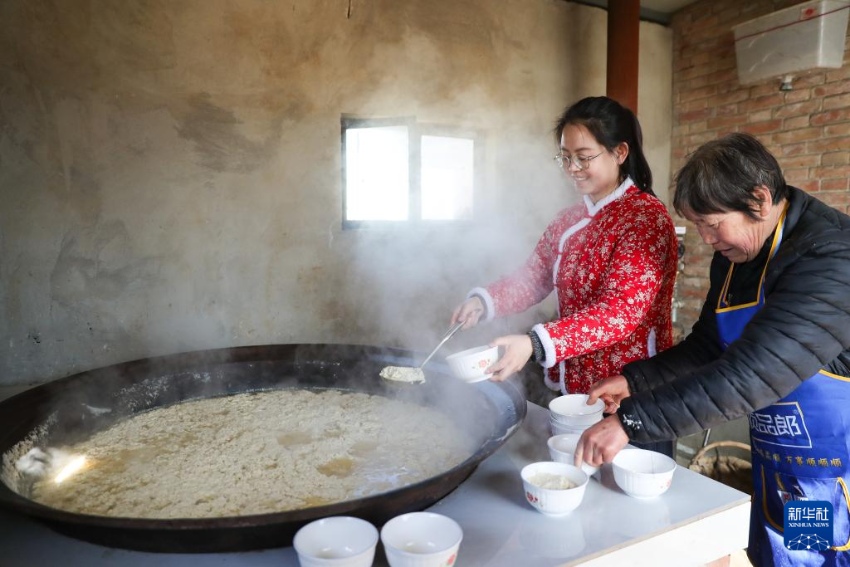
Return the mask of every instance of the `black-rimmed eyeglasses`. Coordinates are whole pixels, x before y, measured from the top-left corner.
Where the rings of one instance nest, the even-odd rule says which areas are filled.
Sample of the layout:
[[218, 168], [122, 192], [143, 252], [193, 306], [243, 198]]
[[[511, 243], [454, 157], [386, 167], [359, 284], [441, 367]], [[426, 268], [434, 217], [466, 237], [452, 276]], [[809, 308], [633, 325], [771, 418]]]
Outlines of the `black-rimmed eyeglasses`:
[[580, 171], [588, 168], [590, 161], [600, 156], [605, 152], [601, 152], [593, 156], [588, 157], [576, 156], [572, 157], [561, 153], [557, 154], [554, 159], [561, 168], [569, 169], [571, 163], [573, 165]]

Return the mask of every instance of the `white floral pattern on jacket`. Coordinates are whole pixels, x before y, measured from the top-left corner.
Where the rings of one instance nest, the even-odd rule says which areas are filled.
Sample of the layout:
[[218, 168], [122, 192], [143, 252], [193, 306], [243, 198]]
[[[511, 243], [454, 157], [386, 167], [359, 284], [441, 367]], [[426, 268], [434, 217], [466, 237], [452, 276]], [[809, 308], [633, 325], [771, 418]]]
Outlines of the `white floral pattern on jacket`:
[[616, 191], [595, 205], [587, 198], [581, 203], [561, 211], [546, 229], [524, 267], [484, 288], [476, 288], [469, 293], [483, 296], [489, 319], [521, 312], [540, 302], [556, 289], [559, 311], [557, 320], [533, 326], [545, 347], [546, 386], [564, 393], [586, 393], [592, 384], [603, 378], [619, 374], [625, 363], [649, 357], [672, 345], [672, 299], [677, 267], [677, 241], [672, 220], [663, 203], [655, 197], [640, 191], [628, 179]]

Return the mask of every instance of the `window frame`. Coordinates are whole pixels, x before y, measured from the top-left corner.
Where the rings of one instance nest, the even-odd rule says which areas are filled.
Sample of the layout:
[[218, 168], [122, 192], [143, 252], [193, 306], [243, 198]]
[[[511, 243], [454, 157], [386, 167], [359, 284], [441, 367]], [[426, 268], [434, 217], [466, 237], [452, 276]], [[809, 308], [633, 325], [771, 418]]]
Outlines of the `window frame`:
[[[402, 229], [414, 227], [450, 227], [469, 225], [476, 219], [479, 180], [482, 172], [483, 158], [482, 138], [478, 132], [473, 129], [434, 123], [420, 123], [410, 116], [369, 118], [343, 114], [341, 118], [341, 150], [342, 230], [359, 229]], [[346, 132], [348, 128], [367, 127], [384, 127], [387, 126], [406, 126], [408, 130], [408, 220], [350, 220], [346, 218], [348, 196], [346, 162]], [[470, 218], [460, 219], [422, 219], [421, 170], [421, 142], [422, 136], [452, 137], [472, 140], [473, 144], [472, 214]]]

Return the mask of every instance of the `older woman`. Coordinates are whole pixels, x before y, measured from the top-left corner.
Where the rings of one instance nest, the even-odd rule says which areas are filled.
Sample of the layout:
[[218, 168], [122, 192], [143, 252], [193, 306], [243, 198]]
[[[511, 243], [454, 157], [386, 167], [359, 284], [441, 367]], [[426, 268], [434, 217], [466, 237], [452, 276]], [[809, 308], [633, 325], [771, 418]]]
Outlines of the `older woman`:
[[[596, 465], [610, 461], [628, 441], [647, 442], [687, 435], [749, 414], [754, 478], [754, 491], [748, 554], [755, 565], [850, 565], [850, 514], [847, 485], [850, 481], [850, 273], [850, 217], [786, 183], [776, 159], [752, 136], [738, 133], [705, 144], [692, 155], [677, 176], [674, 208], [695, 225], [703, 241], [715, 250], [710, 270], [710, 288], [699, 319], [685, 341], [654, 357], [626, 365], [620, 375], [607, 378], [589, 390], [591, 402], [602, 397], [612, 415], [583, 433], [576, 458]], [[834, 511], [834, 533], [827, 549], [791, 550], [785, 547], [783, 507], [787, 501], [830, 501]]]

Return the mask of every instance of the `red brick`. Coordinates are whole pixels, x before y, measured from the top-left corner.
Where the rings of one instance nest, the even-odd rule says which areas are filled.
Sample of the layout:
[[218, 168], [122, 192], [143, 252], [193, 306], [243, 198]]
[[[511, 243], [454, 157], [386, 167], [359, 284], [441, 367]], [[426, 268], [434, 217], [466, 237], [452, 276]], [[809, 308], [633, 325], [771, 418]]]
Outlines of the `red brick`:
[[780, 106], [774, 111], [774, 117], [779, 118], [783, 118], [795, 116], [808, 115], [817, 112], [821, 110], [821, 99], [815, 99], [813, 100], [788, 104], [787, 103]]
[[673, 70], [674, 74], [678, 74], [682, 70], [688, 69], [694, 66], [692, 59], [694, 58], [684, 58], [678, 55], [677, 51], [674, 49], [673, 64]]
[[756, 122], [749, 122], [742, 130], [759, 137], [765, 133], [779, 131], [782, 127], [782, 120], [766, 120], [768, 121]]
[[822, 135], [822, 130], [819, 128], [805, 128], [796, 130], [778, 133], [774, 135], [774, 140], [779, 144], [793, 143], [816, 139]]
[[810, 174], [810, 169], [806, 167], [802, 168], [784, 167], [784, 163], [782, 163], [784, 175], [789, 182], [799, 186], [799, 184], [804, 183], [812, 178]]
[[821, 86], [816, 87], [812, 89], [813, 95], [817, 97], [825, 97], [850, 92], [850, 79], [845, 79], [832, 82], [829, 82]]
[[[740, 6], [742, 4], [742, 16], [746, 16], [745, 21], [764, 15], [779, 8], [770, 3], [762, 2], [750, 2], [748, 3], [739, 3]], [[734, 0], [729, 3], [735, 3]]]
[[742, 125], [747, 123], [748, 119], [747, 115], [742, 114], [740, 115], [732, 115], [720, 117], [709, 118], [707, 121], [707, 128], [711, 130], [723, 129], [727, 129]]
[[700, 110], [705, 109], [709, 107], [709, 99], [702, 99], [696, 100], [681, 104], [679, 111], [684, 112], [690, 112], [696, 110]]
[[753, 123], [765, 121], [771, 119], [773, 111], [770, 109], [767, 109], [749, 113], [749, 120]]
[[707, 128], [707, 121], [702, 121], [700, 122], [695, 122], [691, 123], [688, 127], [688, 133], [695, 133], [704, 132]]
[[783, 158], [782, 163], [782, 168], [809, 168], [816, 167], [821, 165], [821, 155], [798, 155], [800, 156], [788, 157]]
[[817, 198], [834, 207], [844, 210], [850, 203], [850, 195], [845, 191], [833, 191], [827, 192], [822, 190], [822, 191], [818, 193]]
[[733, 25], [739, 23], [741, 16], [741, 11], [739, 6], [734, 6], [728, 7], [723, 5], [723, 3], [718, 2], [715, 6], [718, 11], [717, 16], [718, 21], [728, 25], [731, 24]]
[[823, 72], [818, 70], [813, 71], [795, 76], [792, 82], [792, 86], [794, 89], [815, 87], [823, 84], [826, 82], [826, 78]]
[[769, 107], [778, 107], [784, 103], [784, 100], [781, 93], [773, 93], [773, 94], [752, 98], [742, 103], [742, 108], [747, 112], [756, 110], [760, 110]]
[[700, 275], [704, 275], [710, 265], [711, 257], [713, 253], [712, 249], [701, 242], [697, 245], [686, 245], [689, 252], [688, 254], [685, 272], [685, 276]]
[[717, 92], [717, 87], [714, 85], [710, 85], [702, 88], [683, 90], [679, 92], [680, 99], [684, 102], [712, 96]]
[[838, 137], [822, 137], [808, 142], [807, 147], [807, 153], [824, 153], [850, 149], [850, 137], [840, 136]]
[[845, 165], [850, 164], [850, 152], [844, 151], [837, 152], [830, 152], [822, 154], [821, 164], [825, 166], [838, 165]]
[[823, 110], [829, 110], [850, 107], [850, 91], [839, 95], [823, 97]]
[[695, 22], [700, 30], [709, 29], [713, 26], [716, 26], [718, 22], [718, 16], [712, 15], [708, 12], [703, 12], [703, 16]]
[[690, 34], [690, 39], [701, 47], [706, 48], [710, 47], [712, 50], [717, 47], [719, 42], [729, 42], [733, 41], [732, 31], [727, 28], [714, 25], [717, 22], [712, 22], [712, 25], [705, 26], [701, 25]]
[[797, 89], [790, 91], [784, 93], [786, 103], [794, 103], [812, 99], [812, 89], [808, 88], [803, 88], [801, 89]]
[[807, 147], [806, 143], [801, 143], [797, 144], [787, 144], [782, 146], [780, 154], [784, 156], [792, 156], [799, 155], [806, 152]]
[[821, 189], [824, 191], [847, 191], [850, 187], [850, 179], [834, 178], [836, 179], [829, 179], [821, 181]]
[[781, 153], [781, 146], [775, 145], [772, 139], [768, 139], [764, 136], [759, 136], [759, 138], [764, 144], [768, 151], [774, 155], [777, 155]]
[[[737, 79], [733, 69], [732, 78], [722, 78], [723, 75], [730, 73], [727, 71], [720, 70], [709, 76], [717, 87], [717, 96], [732, 97], [737, 99], [739, 91], [747, 92], [747, 89], [742, 89]], [[746, 96], [739, 100], [746, 100]]]
[[839, 69], [830, 70], [826, 72], [824, 77], [826, 83], [841, 81], [850, 78], [850, 66], [846, 65]]
[[842, 108], [813, 114], [811, 117], [811, 121], [812, 125], [823, 125], [850, 121], [850, 108]]
[[[690, 309], [694, 318], [691, 321], [695, 320], [699, 313], [700, 307], [705, 300], [707, 294], [708, 284], [708, 269], [707, 267], [694, 273], [692, 278], [683, 279], [677, 292], [678, 299], [686, 305], [692, 305]], [[680, 314], [686, 310], [681, 309]], [[687, 266], [688, 260], [685, 261]]]
[[843, 123], [839, 124], [832, 124], [824, 126], [824, 135], [828, 137], [835, 136], [850, 136], [850, 123]]
[[759, 84], [749, 87], [749, 94], [751, 99], [755, 99], [766, 96], [771, 95], [777, 94], [778, 89], [774, 83], [768, 84]]
[[801, 189], [809, 193], [818, 193], [820, 190], [820, 184], [818, 180], [812, 180], [806, 177], [796, 178], [786, 175], [786, 180], [789, 184]]
[[[709, 82], [719, 84], [724, 92], [731, 92], [735, 90], [739, 90], [739, 86], [737, 83], [737, 70], [733, 67], [731, 68], [723, 69], [719, 69], [706, 76]], [[730, 88], [722, 88], [727, 86]]]
[[846, 178], [850, 177], [850, 166], [823, 166], [821, 167], [817, 167], [812, 169], [813, 176], [819, 179], [842, 178]]
[[731, 91], [714, 97], [713, 103], [717, 105], [725, 105], [735, 103], [740, 103], [748, 100], [749, 97], [747, 91], [738, 89], [740, 90]]
[[[677, 75], [677, 79], [683, 86], [683, 88], [693, 88], [693, 85], [696, 85], [698, 80], [703, 81], [697, 86], [703, 86], [709, 82], [707, 78], [713, 70], [704, 65], [695, 65], [681, 71]], [[696, 59], [693, 56], [691, 60]]]
[[682, 141], [684, 145], [691, 148], [691, 150], [695, 149], [705, 143], [715, 138], [717, 134], [710, 132], [705, 132], [703, 133], [698, 133], [690, 135], [683, 137]]
[[683, 162], [687, 154], [684, 148], [674, 140], [674, 143], [671, 157], [673, 162]]
[[716, 104], [713, 108], [715, 117], [719, 117], [726, 116], [736, 115], [740, 114], [739, 108], [737, 104], [734, 103], [730, 104], [722, 104], [724, 105]]
[[698, 66], [704, 68], [711, 64], [714, 58], [712, 53], [707, 52], [703, 52], [695, 54], [691, 57], [691, 61], [694, 66]]
[[783, 122], [783, 129], [790, 130], [809, 127], [810, 125], [810, 117], [807, 115], [784, 119]]
[[703, 108], [705, 109], [695, 110], [678, 114], [674, 117], [678, 120], [682, 122], [690, 122], [704, 120], [712, 116], [712, 110], [708, 108]]

